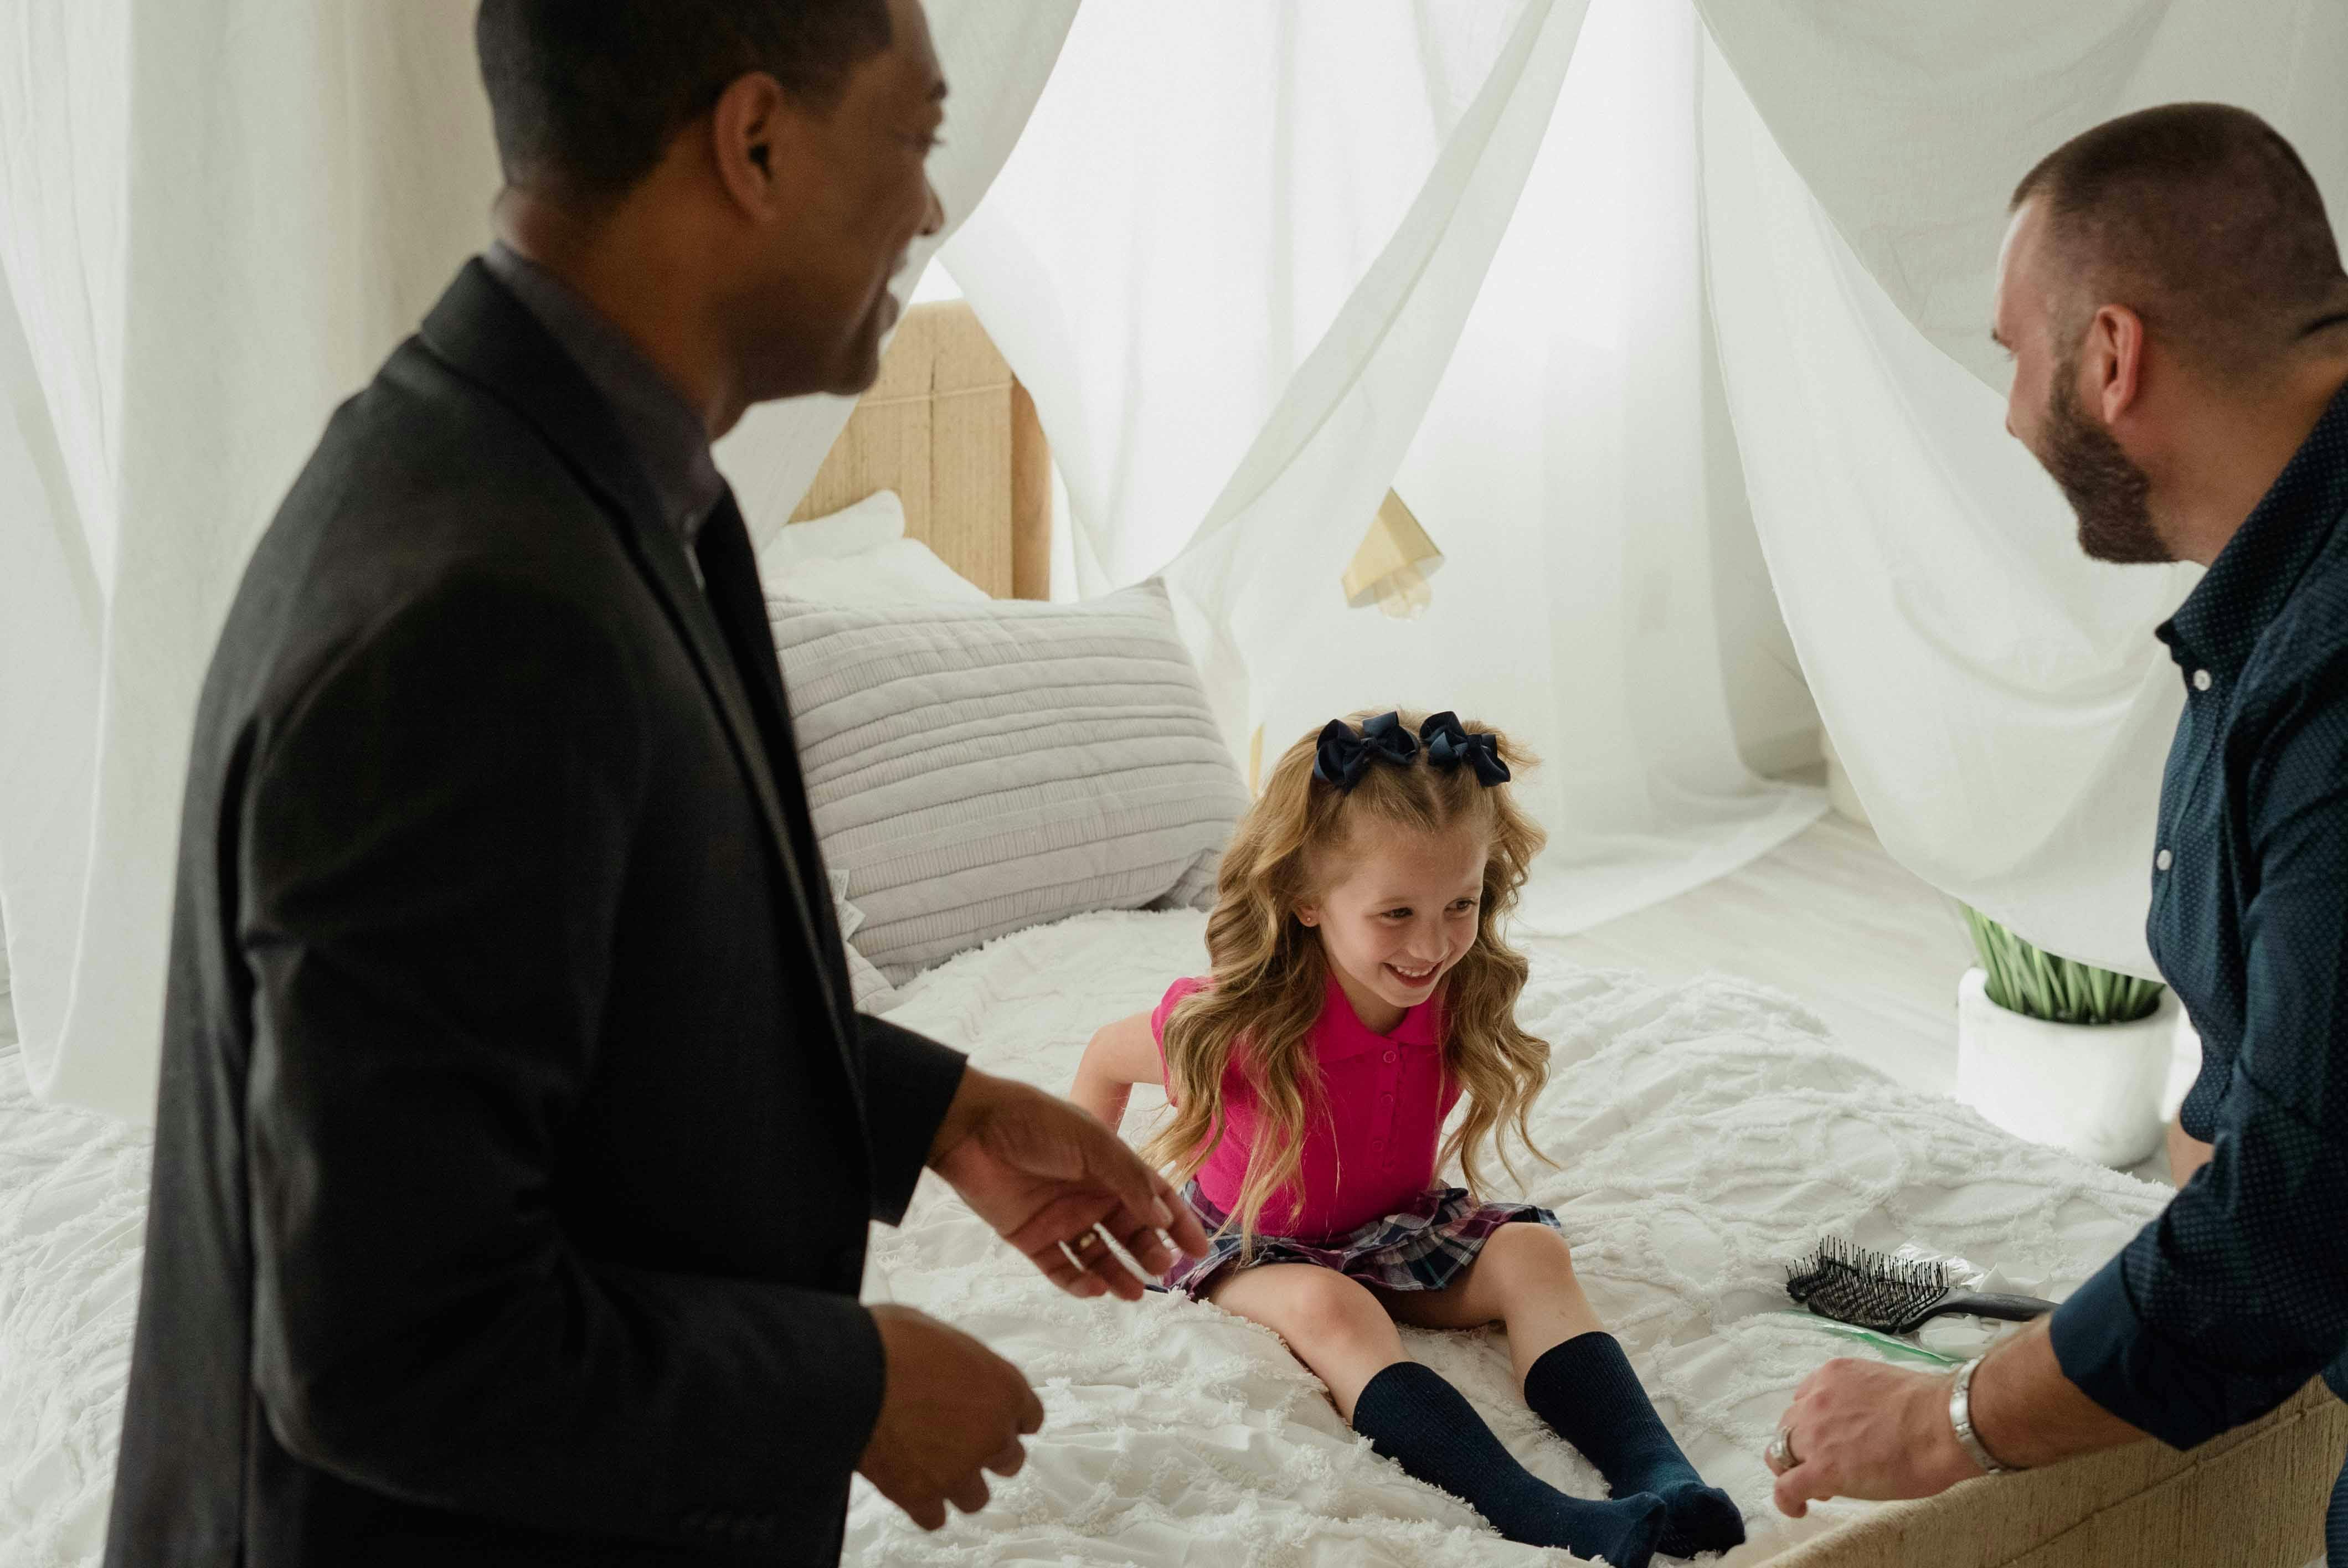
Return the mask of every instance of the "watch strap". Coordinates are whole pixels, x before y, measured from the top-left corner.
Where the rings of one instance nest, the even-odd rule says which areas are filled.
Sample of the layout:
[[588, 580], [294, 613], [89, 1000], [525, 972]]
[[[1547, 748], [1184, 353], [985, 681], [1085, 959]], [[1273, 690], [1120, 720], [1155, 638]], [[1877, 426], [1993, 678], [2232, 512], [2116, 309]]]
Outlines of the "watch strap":
[[1950, 1400], [1950, 1418], [1956, 1439], [1968, 1456], [1987, 1474], [2004, 1473], [2019, 1468], [2003, 1463], [1993, 1457], [1982, 1440], [1972, 1423], [1970, 1399], [1972, 1381], [1983, 1358], [1977, 1357], [1964, 1364], [1958, 1371], [1952, 1386]]

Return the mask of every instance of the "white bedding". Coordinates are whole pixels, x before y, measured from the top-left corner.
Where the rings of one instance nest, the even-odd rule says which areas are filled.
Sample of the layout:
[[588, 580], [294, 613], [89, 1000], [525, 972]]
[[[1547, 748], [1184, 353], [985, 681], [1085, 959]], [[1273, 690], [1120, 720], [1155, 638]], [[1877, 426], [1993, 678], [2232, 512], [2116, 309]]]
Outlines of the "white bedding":
[[[1831, 1505], [1797, 1525], [1771, 1512], [1758, 1450], [1791, 1388], [1815, 1365], [1858, 1348], [1782, 1308], [1783, 1265], [1828, 1232], [1880, 1246], [1912, 1241], [1966, 1256], [2056, 1296], [2073, 1287], [2166, 1202], [2163, 1190], [2009, 1138], [1952, 1102], [1907, 1091], [1826, 1048], [1823, 1026], [1787, 997], [1720, 977], [1672, 986], [1537, 959], [1522, 1017], [1554, 1045], [1555, 1073], [1533, 1125], [1563, 1170], [1528, 1169], [1525, 1194], [1559, 1212], [1591, 1292], [1693, 1459], [1745, 1506], [1754, 1540], [1725, 1562], [1754, 1563], [1859, 1504]], [[1336, 1565], [1566, 1563], [1570, 1556], [1503, 1543], [1463, 1507], [1379, 1460], [1340, 1423], [1314, 1381], [1270, 1334], [1214, 1309], [1153, 1295], [1138, 1307], [1059, 1296], [927, 1176], [901, 1229], [877, 1231], [866, 1296], [923, 1307], [978, 1334], [1028, 1371], [1048, 1411], [1026, 1468], [983, 1513], [925, 1536], [860, 1482], [851, 1510], [848, 1561], [917, 1564]], [[0, 1559], [15, 1568], [88, 1568], [99, 1553], [135, 1296], [146, 1166], [144, 1135], [96, 1115], [32, 1106], [12, 1051], [0, 1050]], [[968, 1050], [987, 1069], [1062, 1090], [1092, 1029], [1154, 1003], [1169, 979], [1201, 968], [1201, 915], [1095, 915], [1014, 935], [910, 981], [891, 1017]], [[1573, 1492], [1603, 1494], [1593, 1471], [1535, 1422], [1514, 1394], [1498, 1336], [1404, 1331], [1406, 1348], [1460, 1384], [1528, 1465]], [[1137, 1091], [1130, 1136], [1155, 1098]]]

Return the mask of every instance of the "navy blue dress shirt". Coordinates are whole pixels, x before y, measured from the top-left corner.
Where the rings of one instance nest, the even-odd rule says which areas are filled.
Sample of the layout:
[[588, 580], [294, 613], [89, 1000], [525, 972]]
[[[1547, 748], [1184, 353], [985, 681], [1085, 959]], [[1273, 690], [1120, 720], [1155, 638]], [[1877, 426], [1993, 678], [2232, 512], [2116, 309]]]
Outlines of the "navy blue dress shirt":
[[2348, 1399], [2348, 388], [2343, 391], [2177, 614], [2159, 630], [2185, 681], [2187, 702], [2166, 768], [2151, 871], [2150, 949], [2203, 1038], [2203, 1066], [2182, 1110], [2184, 1130], [2214, 1146], [2213, 1155], [2163, 1213], [2052, 1316], [2053, 1345], [2065, 1375], [2105, 1409], [2177, 1448], [2188, 1447], [2274, 1409], [2318, 1372]]

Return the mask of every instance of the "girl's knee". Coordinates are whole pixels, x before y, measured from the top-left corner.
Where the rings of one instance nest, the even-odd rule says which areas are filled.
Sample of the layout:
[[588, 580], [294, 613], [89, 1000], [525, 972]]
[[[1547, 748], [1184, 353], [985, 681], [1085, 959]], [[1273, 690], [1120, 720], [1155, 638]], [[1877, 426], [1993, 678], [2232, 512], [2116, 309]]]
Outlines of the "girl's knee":
[[1353, 1339], [1391, 1332], [1391, 1321], [1382, 1307], [1363, 1285], [1330, 1269], [1314, 1268], [1290, 1280], [1286, 1310], [1299, 1336], [1319, 1340]]
[[1517, 1221], [1503, 1225], [1485, 1241], [1483, 1255], [1493, 1259], [1504, 1273], [1543, 1275], [1570, 1274], [1573, 1266], [1570, 1244], [1555, 1228], [1538, 1221]]
[[1335, 1271], [1313, 1266], [1292, 1265], [1247, 1271], [1213, 1296], [1218, 1303], [1272, 1329], [1302, 1354], [1343, 1354], [1373, 1350], [1395, 1337], [1392, 1320], [1366, 1287]]

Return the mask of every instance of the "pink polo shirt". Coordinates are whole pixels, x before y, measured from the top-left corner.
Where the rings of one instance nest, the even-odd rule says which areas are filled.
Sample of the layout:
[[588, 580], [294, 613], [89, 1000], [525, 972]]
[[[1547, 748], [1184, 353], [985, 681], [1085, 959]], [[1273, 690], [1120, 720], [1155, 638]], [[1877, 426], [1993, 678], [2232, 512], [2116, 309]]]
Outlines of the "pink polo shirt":
[[[1390, 1036], [1375, 1034], [1360, 1021], [1338, 982], [1331, 977], [1323, 1012], [1313, 1027], [1311, 1044], [1322, 1075], [1327, 1115], [1308, 1120], [1297, 1182], [1271, 1194], [1260, 1219], [1262, 1233], [1308, 1238], [1334, 1237], [1406, 1208], [1417, 1194], [1432, 1187], [1441, 1130], [1460, 1092], [1444, 1071], [1437, 998], [1410, 1009]], [[1196, 1175], [1203, 1195], [1227, 1214], [1235, 1211], [1257, 1129], [1255, 1093], [1235, 1060], [1223, 1077], [1226, 1132]], [[1210, 981], [1188, 978], [1174, 982], [1150, 1017], [1164, 1078], [1164, 1023], [1179, 1002]]]

